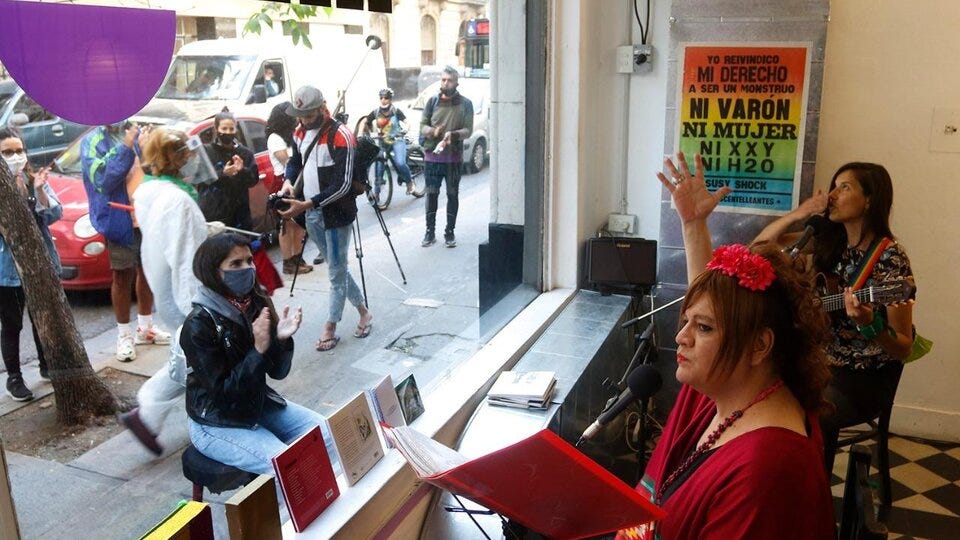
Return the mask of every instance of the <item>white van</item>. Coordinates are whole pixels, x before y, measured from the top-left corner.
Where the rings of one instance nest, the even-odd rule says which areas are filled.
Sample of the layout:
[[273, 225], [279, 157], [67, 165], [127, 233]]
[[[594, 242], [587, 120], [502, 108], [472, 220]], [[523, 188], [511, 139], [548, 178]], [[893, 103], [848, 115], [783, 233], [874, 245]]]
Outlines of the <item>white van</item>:
[[[304, 85], [312, 85], [322, 90], [331, 112], [335, 110], [340, 92], [350, 83], [345, 100], [345, 109], [351, 125], [379, 104], [378, 90], [387, 85], [382, 51], [370, 49], [362, 35], [343, 34], [314, 40], [312, 49], [292, 44], [289, 38], [225, 39], [195, 41], [184, 45], [174, 57], [164, 81], [154, 98], [137, 116], [196, 122], [219, 112], [225, 105], [234, 113], [266, 118], [277, 103], [291, 100], [296, 89]], [[272, 83], [264, 78], [272, 72]]]

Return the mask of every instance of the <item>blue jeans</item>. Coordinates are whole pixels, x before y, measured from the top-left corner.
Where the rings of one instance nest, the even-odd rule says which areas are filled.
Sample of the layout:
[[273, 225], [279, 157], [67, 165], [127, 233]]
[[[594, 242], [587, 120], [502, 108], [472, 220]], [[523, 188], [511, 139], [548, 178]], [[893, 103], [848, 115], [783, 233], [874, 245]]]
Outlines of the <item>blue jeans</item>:
[[347, 298], [355, 308], [364, 304], [363, 296], [359, 288], [349, 271], [348, 264], [348, 254], [350, 241], [352, 234], [352, 225], [346, 225], [338, 228], [326, 229], [323, 224], [322, 210], [312, 209], [306, 212], [306, 222], [308, 234], [313, 240], [322, 256], [327, 260], [330, 285], [330, 301], [328, 317], [328, 323], [337, 323], [341, 320], [344, 306]]
[[[402, 184], [411, 181], [411, 172], [406, 162], [406, 156], [407, 152], [406, 143], [403, 139], [396, 139], [392, 146], [392, 154], [388, 154], [398, 174], [398, 183]], [[384, 174], [385, 163], [381, 161], [375, 161], [375, 174], [378, 183], [382, 183]], [[383, 143], [382, 146], [390, 146]]]
[[256, 474], [275, 475], [271, 459], [283, 450], [298, 437], [319, 424], [327, 451], [332, 463], [335, 474], [340, 474], [342, 469], [326, 418], [321, 414], [287, 400], [287, 407], [280, 409], [267, 405], [258, 424], [252, 428], [218, 427], [201, 424], [189, 418], [188, 423], [191, 442], [203, 455], [220, 462]]

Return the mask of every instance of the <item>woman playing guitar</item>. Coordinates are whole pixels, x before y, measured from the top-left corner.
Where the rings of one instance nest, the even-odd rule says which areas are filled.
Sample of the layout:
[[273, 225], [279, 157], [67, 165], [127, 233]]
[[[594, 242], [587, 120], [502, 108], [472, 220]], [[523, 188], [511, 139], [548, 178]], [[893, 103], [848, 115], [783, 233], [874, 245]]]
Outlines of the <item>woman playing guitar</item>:
[[884, 405], [892, 402], [903, 366], [902, 360], [908, 356], [913, 339], [912, 302], [886, 306], [863, 303], [852, 293], [857, 289], [899, 279], [909, 280], [912, 273], [908, 257], [902, 246], [894, 240], [889, 224], [893, 195], [892, 181], [886, 169], [879, 164], [854, 162], [841, 166], [832, 178], [828, 194], [818, 193], [763, 229], [755, 241], [767, 240], [789, 245], [799, 234], [786, 232], [790, 227], [803, 222], [815, 214], [825, 213], [829, 221], [814, 240], [813, 263], [818, 272], [835, 274], [843, 287], [844, 310], [833, 313], [830, 319], [833, 337], [826, 350], [831, 364], [832, 379], [827, 389], [826, 399], [836, 406], [835, 413], [821, 418], [827, 473], [831, 473], [840, 428], [859, 424], [876, 417]]

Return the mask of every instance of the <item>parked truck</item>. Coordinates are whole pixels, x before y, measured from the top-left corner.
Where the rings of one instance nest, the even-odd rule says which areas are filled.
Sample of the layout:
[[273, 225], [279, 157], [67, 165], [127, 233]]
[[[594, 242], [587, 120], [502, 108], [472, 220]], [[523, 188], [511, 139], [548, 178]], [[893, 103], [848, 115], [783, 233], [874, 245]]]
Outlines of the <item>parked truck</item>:
[[164, 81], [154, 98], [137, 116], [197, 122], [218, 112], [225, 106], [235, 113], [267, 118], [271, 109], [278, 103], [291, 100], [296, 89], [304, 85], [319, 87], [327, 100], [329, 108], [333, 113], [341, 93], [346, 89], [345, 111], [354, 121], [379, 105], [377, 90], [387, 85], [382, 51], [369, 48], [367, 39], [360, 35], [343, 34], [313, 40], [313, 49], [293, 44], [287, 39], [271, 38], [203, 40], [185, 44], [174, 57]]

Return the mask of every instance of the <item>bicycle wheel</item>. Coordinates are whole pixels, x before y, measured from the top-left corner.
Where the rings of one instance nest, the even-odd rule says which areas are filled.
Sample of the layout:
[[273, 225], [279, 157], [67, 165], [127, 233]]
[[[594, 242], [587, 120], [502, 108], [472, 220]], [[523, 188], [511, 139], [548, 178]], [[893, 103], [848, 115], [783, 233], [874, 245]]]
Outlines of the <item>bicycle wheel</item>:
[[[378, 159], [371, 164], [368, 173], [368, 178], [377, 207], [381, 210], [386, 210], [391, 203], [393, 191], [393, 174], [389, 163], [383, 162]], [[376, 167], [378, 163], [384, 163], [384, 174], [382, 180], [377, 180], [376, 175]]]
[[407, 164], [411, 172], [412, 184], [412, 188], [411, 195], [417, 198], [423, 197], [425, 190], [425, 183], [423, 159], [423, 153], [417, 150], [412, 150], [408, 153]]

